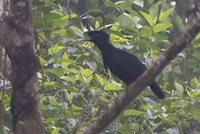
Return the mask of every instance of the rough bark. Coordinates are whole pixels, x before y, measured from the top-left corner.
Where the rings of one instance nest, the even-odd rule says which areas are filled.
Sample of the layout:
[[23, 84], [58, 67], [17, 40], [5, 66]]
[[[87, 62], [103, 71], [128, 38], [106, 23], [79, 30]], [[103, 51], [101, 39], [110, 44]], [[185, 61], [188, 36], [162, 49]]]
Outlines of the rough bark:
[[5, 5], [9, 10], [8, 14], [4, 14], [0, 22], [0, 43], [5, 49], [5, 51], [8, 56], [10, 60], [12, 69], [9, 79], [12, 85], [13, 90], [12, 95], [11, 106], [11, 110], [13, 117], [13, 129], [15, 134], [44, 134], [44, 128], [41, 114], [38, 106], [39, 98], [38, 92], [39, 88], [37, 73], [39, 69], [38, 59], [34, 51], [34, 45], [32, 23], [31, 4], [31, 0], [10, 0], [9, 5]]

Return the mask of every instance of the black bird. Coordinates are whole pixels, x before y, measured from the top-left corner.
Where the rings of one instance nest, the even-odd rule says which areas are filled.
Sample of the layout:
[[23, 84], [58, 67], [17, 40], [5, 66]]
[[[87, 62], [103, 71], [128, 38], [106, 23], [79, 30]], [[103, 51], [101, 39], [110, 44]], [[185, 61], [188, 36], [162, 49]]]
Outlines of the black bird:
[[[121, 80], [127, 84], [128, 85], [129, 85], [139, 77], [146, 69], [146, 68], [137, 57], [125, 51], [115, 47], [110, 43], [109, 38], [109, 34], [106, 32], [102, 30], [100, 31], [90, 31], [85, 34], [88, 36], [89, 36], [91, 42], [95, 43], [100, 50], [102, 55], [104, 67], [107, 71], [109, 68], [111, 72]], [[164, 93], [163, 93], [161, 88], [159, 86], [156, 81], [154, 81], [149, 85], [154, 94], [158, 97], [162, 99], [165, 97]]]

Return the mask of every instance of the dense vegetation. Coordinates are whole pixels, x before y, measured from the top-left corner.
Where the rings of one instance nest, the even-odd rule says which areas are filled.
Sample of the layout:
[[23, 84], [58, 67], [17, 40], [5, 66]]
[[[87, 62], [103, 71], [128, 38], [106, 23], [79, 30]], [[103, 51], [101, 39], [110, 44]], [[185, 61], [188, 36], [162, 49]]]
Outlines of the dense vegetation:
[[[94, 44], [90, 42], [84, 41], [84, 32], [90, 29], [97, 30], [105, 27], [109, 27], [108, 31], [111, 37], [111, 41], [115, 46], [125, 50], [137, 56], [148, 67], [156, 60], [165, 49], [169, 47], [179, 34], [184, 31], [194, 17], [199, 15], [197, 11], [190, 12], [188, 11], [193, 1], [181, 0], [173, 1], [143, 0], [39, 0], [33, 0], [33, 10], [36, 44], [36, 51], [39, 57], [41, 66], [39, 75], [41, 86], [41, 107], [45, 122], [45, 126], [47, 133], [55, 134], [62, 133], [79, 133], [92, 124], [95, 120], [115, 98], [117, 96], [126, 89], [126, 85], [121, 81], [109, 73], [107, 73], [104, 69], [100, 52]], [[117, 133], [122, 134], [141, 133], [175, 133], [200, 132], [200, 81], [199, 77], [200, 73], [200, 61], [199, 44], [200, 36], [197, 36], [192, 43], [193, 45], [187, 48], [174, 59], [157, 78], [159, 84], [165, 92], [166, 96], [165, 100], [160, 100], [148, 89], [144, 90], [124, 111], [117, 119], [103, 131], [108, 134]], [[9, 130], [11, 125], [9, 108], [10, 96], [10, 92], [6, 92], [4, 100], [6, 111], [5, 129]]]

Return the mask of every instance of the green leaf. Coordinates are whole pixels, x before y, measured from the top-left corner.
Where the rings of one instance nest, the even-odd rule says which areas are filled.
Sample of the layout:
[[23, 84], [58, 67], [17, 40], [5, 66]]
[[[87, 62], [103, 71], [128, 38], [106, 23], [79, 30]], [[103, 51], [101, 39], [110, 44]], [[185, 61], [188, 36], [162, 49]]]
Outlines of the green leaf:
[[116, 84], [110, 83], [109, 83], [104, 86], [104, 90], [109, 91], [115, 91], [123, 89], [122, 88], [122, 87]]
[[144, 115], [146, 113], [143, 111], [141, 111], [133, 109], [129, 109], [129, 110], [124, 111], [124, 116], [137, 116]]
[[82, 111], [82, 107], [77, 106], [73, 104], [71, 108], [73, 111], [74, 116], [76, 116], [80, 115]]
[[179, 83], [175, 83], [176, 91], [176, 95], [182, 96], [184, 91], [184, 87], [180, 84]]
[[122, 14], [118, 17], [118, 21], [121, 27], [125, 29], [135, 29], [135, 27], [136, 25], [139, 20], [139, 18], [135, 16], [136, 17], [132, 17], [128, 14], [124, 13]]
[[192, 111], [192, 117], [197, 120], [199, 120], [200, 119], [200, 115], [199, 112], [200, 114], [200, 109], [192, 109], [191, 113]]
[[44, 19], [43, 17], [39, 18], [44, 20], [45, 19], [49, 21], [46, 22], [46, 26], [50, 26], [48, 27], [52, 26], [50, 27], [55, 26], [57, 26], [64, 25], [67, 21], [63, 15], [59, 15], [58, 13], [48, 13], [50, 14], [46, 14]]
[[111, 2], [110, 0], [106, 0], [105, 2], [105, 6], [108, 7], [115, 7], [116, 6], [115, 3]]
[[48, 49], [48, 53], [51, 55], [57, 54], [59, 52], [65, 48], [64, 46], [60, 46], [57, 44], [53, 47]]
[[144, 12], [140, 11], [140, 12], [145, 19], [149, 24], [151, 26], [155, 25], [156, 21], [157, 20], [155, 20], [148, 14]]
[[83, 80], [85, 83], [90, 83], [90, 82], [93, 78], [93, 71], [89, 69], [82, 69], [81, 72]]
[[171, 106], [171, 110], [172, 108], [173, 110], [176, 109], [181, 109], [182, 107], [182, 109], [189, 105], [190, 102], [187, 100], [183, 100], [179, 99], [179, 101], [175, 101]]
[[87, 78], [91, 76], [93, 73], [93, 71], [89, 69], [83, 69], [81, 72], [83, 76], [87, 77]]
[[153, 32], [156, 33], [163, 31], [164, 31], [173, 25], [169, 23], [160, 23], [153, 26]]
[[78, 15], [74, 13], [70, 13], [72, 14], [67, 15], [62, 18], [63, 19], [67, 20], [77, 18], [78, 16]]
[[148, 37], [152, 36], [152, 28], [150, 27], [144, 27], [139, 31], [139, 35], [142, 37]]
[[177, 124], [175, 121], [167, 119], [164, 118], [161, 122], [160, 125], [159, 123], [155, 130], [156, 131], [162, 130], [164, 128], [168, 128], [176, 126]]
[[186, 30], [186, 27], [183, 20], [180, 16], [178, 16], [178, 15], [174, 17], [173, 20], [174, 21], [176, 26], [177, 26], [180, 32], [182, 32]]
[[198, 92], [191, 93], [191, 98], [195, 99], [199, 99], [200, 97], [200, 91]]
[[59, 77], [63, 76], [64, 74], [64, 69], [59, 67], [60, 68], [53, 68], [50, 70], [52, 74], [54, 74]]
[[65, 52], [62, 57], [61, 63], [61, 67], [64, 69], [67, 68], [70, 63], [67, 53]]
[[148, 11], [149, 11], [149, 15], [153, 17], [151, 18], [157, 19], [157, 18], [159, 11], [160, 5], [156, 3], [152, 5]]
[[51, 86], [55, 86], [57, 82], [51, 81], [47, 82], [44, 82], [44, 86], [46, 87]]
[[130, 134], [131, 130], [130, 126], [129, 126], [125, 124], [121, 124], [119, 128], [118, 129], [118, 133], [123, 134]]
[[50, 133], [53, 134], [58, 134], [59, 132], [59, 128], [54, 128], [54, 130]]
[[193, 78], [191, 81], [191, 87], [194, 88], [198, 88], [199, 85], [200, 87], [199, 83], [199, 80], [197, 78]]
[[105, 80], [100, 76], [101, 75], [95, 74], [95, 76], [97, 80], [100, 84], [102, 87], [105, 83]]
[[159, 20], [162, 21], [166, 18], [173, 12], [175, 7], [171, 7], [173, 8], [170, 8], [164, 12], [160, 15]]
[[73, 38], [81, 37], [81, 38], [85, 37], [83, 36], [83, 32], [78, 28], [74, 26], [71, 26], [67, 28], [66, 31], [67, 37], [70, 38], [70, 37]]
[[96, 20], [95, 25], [95, 29], [101, 28], [100, 27], [101, 25], [98, 20], [97, 22]]
[[41, 65], [44, 65], [46, 62], [46, 60], [40, 56], [39, 55], [39, 60]]

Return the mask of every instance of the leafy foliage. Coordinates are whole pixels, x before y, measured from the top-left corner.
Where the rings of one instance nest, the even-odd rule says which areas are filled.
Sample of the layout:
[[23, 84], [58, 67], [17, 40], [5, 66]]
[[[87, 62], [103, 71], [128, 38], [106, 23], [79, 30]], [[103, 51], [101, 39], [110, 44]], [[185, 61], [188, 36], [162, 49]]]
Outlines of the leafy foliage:
[[[66, 133], [80, 133], [96, 119], [106, 108], [113, 100], [117, 96], [126, 88], [124, 84], [115, 77], [104, 70], [100, 53], [98, 49], [91, 43], [83, 40], [85, 29], [99, 29], [103, 27], [110, 26], [109, 32], [111, 33], [111, 42], [118, 47], [138, 56], [147, 67], [160, 56], [162, 52], [168, 47], [173, 39], [182, 31], [184, 31], [184, 24], [191, 21], [185, 22], [181, 17], [175, 6], [171, 3], [163, 1], [149, 0], [86, 0], [69, 0], [64, 2], [60, 0], [33, 0], [34, 10], [34, 27], [37, 32], [36, 39], [36, 50], [40, 60], [41, 66], [41, 70], [39, 76], [41, 83], [41, 108], [44, 115], [46, 132], [51, 134]], [[159, 100], [148, 90], [146, 90], [132, 102], [122, 114], [109, 126], [104, 131], [104, 133], [121, 133], [125, 134], [136, 133], [185, 133], [193, 131], [200, 131], [200, 119], [199, 115], [200, 109], [200, 104], [199, 100], [200, 96], [199, 61], [199, 45], [200, 35], [192, 42], [193, 46], [187, 49], [177, 56], [177, 58], [171, 62], [158, 78], [158, 82], [165, 92], [167, 96], [165, 100]], [[6, 124], [5, 128], [10, 128], [9, 120], [6, 119]], [[9, 107], [7, 98], [4, 103], [7, 108]], [[10, 98], [7, 94], [6, 97]]]

